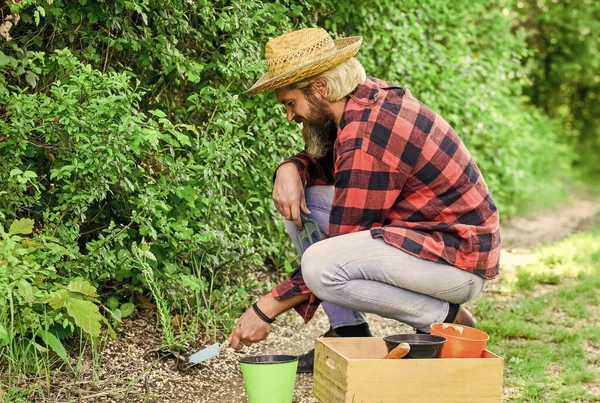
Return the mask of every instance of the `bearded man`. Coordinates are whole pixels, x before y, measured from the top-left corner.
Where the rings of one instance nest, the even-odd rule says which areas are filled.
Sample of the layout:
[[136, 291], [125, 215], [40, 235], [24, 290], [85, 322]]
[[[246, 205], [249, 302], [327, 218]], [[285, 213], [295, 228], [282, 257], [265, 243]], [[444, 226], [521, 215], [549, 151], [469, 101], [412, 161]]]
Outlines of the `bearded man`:
[[[276, 316], [294, 307], [308, 323], [321, 301], [332, 325], [326, 336], [371, 336], [364, 312], [370, 312], [408, 324], [419, 332], [428, 333], [431, 323], [445, 322], [475, 327], [475, 318], [461, 305], [481, 294], [488, 280], [498, 277], [500, 244], [498, 212], [479, 169], [453, 128], [441, 117], [414, 98], [409, 90], [366, 75], [363, 67], [354, 57], [362, 42], [362, 37], [351, 37], [334, 41], [323, 29], [311, 28], [288, 33], [267, 42], [265, 55], [268, 72], [246, 93], [253, 94], [273, 90], [286, 109], [287, 119], [302, 124], [306, 150], [277, 166], [273, 191], [273, 200], [299, 250], [296, 232], [302, 227], [301, 214], [311, 215], [327, 236], [304, 251], [299, 268], [285, 281], [272, 289], [240, 317], [230, 338], [230, 345], [237, 350], [265, 339]], [[312, 351], [300, 358], [299, 371], [312, 372]]]

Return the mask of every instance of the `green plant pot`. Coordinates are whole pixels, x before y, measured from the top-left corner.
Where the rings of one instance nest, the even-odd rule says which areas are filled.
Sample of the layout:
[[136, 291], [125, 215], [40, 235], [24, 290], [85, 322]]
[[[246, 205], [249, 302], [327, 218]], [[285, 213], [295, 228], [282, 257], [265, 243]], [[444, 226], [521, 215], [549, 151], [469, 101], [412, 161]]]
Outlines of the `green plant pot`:
[[240, 360], [240, 365], [247, 395], [249, 403], [291, 403], [293, 399], [296, 376], [296, 372], [299, 358], [297, 356], [283, 355], [265, 355], [261, 356], [252, 356], [246, 357]]

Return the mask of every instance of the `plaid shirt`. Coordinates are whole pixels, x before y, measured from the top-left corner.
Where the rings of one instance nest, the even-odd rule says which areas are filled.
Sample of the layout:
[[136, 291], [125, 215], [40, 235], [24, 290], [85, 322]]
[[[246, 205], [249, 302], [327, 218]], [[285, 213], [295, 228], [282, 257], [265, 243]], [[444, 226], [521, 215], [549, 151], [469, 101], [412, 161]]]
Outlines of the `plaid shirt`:
[[[494, 279], [499, 272], [500, 237], [498, 212], [479, 169], [461, 140], [445, 120], [414, 98], [408, 90], [373, 78], [368, 78], [364, 84], [357, 86], [347, 103], [341, 119], [333, 154], [318, 161], [304, 151], [287, 161], [296, 164], [304, 185], [335, 185], [327, 237], [331, 237], [369, 229], [373, 238], [381, 237], [385, 242], [409, 254], [426, 260], [446, 263], [488, 279]], [[275, 298], [281, 300], [300, 294], [311, 294], [309, 301], [295, 308], [307, 322], [311, 319], [320, 302], [305, 285], [299, 268], [285, 281], [271, 290]]]

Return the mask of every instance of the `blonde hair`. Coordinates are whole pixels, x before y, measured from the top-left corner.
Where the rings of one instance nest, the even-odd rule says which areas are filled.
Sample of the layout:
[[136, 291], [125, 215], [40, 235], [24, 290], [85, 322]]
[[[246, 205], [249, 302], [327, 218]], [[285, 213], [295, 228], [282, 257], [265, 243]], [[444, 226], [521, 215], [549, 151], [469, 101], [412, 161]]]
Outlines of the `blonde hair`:
[[309, 86], [311, 82], [318, 78], [322, 77], [326, 80], [328, 92], [326, 98], [329, 102], [335, 102], [349, 95], [355, 89], [357, 85], [364, 83], [366, 79], [366, 74], [363, 66], [356, 58], [352, 57], [339, 65], [327, 71], [303, 81], [291, 85], [292, 88], [299, 89], [304, 89]]

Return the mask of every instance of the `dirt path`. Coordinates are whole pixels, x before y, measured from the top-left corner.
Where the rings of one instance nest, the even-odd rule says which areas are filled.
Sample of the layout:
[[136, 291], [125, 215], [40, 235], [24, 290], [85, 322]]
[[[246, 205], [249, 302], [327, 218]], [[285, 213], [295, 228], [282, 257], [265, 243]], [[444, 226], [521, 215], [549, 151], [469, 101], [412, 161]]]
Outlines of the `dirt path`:
[[[73, 387], [65, 387], [58, 378], [53, 388], [58, 391], [53, 401], [110, 402], [167, 402], [228, 403], [245, 401], [243, 384], [237, 361], [241, 356], [264, 354], [301, 354], [311, 348], [314, 340], [328, 328], [328, 323], [323, 311], [319, 310], [315, 318], [306, 326], [295, 313], [289, 313], [278, 319], [268, 340], [238, 354], [229, 349], [199, 368], [183, 372], [175, 369], [175, 359], [152, 360], [153, 356], [143, 355], [159, 344], [160, 337], [158, 331], [147, 320], [139, 319], [129, 322], [118, 339], [109, 341], [100, 358], [100, 389], [92, 392], [87, 385], [89, 381]], [[571, 233], [584, 229], [600, 211], [600, 202], [587, 197], [577, 196], [571, 202], [549, 211], [545, 211], [528, 218], [519, 218], [508, 221], [502, 227], [503, 246], [502, 259], [502, 269], [506, 271], [535, 260], [535, 255], [528, 252], [530, 248], [555, 241]], [[408, 326], [373, 315], [368, 315], [370, 326], [375, 336], [381, 337], [388, 334], [413, 331]], [[298, 375], [296, 383], [294, 403], [311, 403], [318, 401], [312, 397], [312, 375]], [[82, 378], [90, 379], [83, 371]], [[73, 385], [72, 377], [69, 384]], [[78, 394], [76, 388], [81, 388]]]

